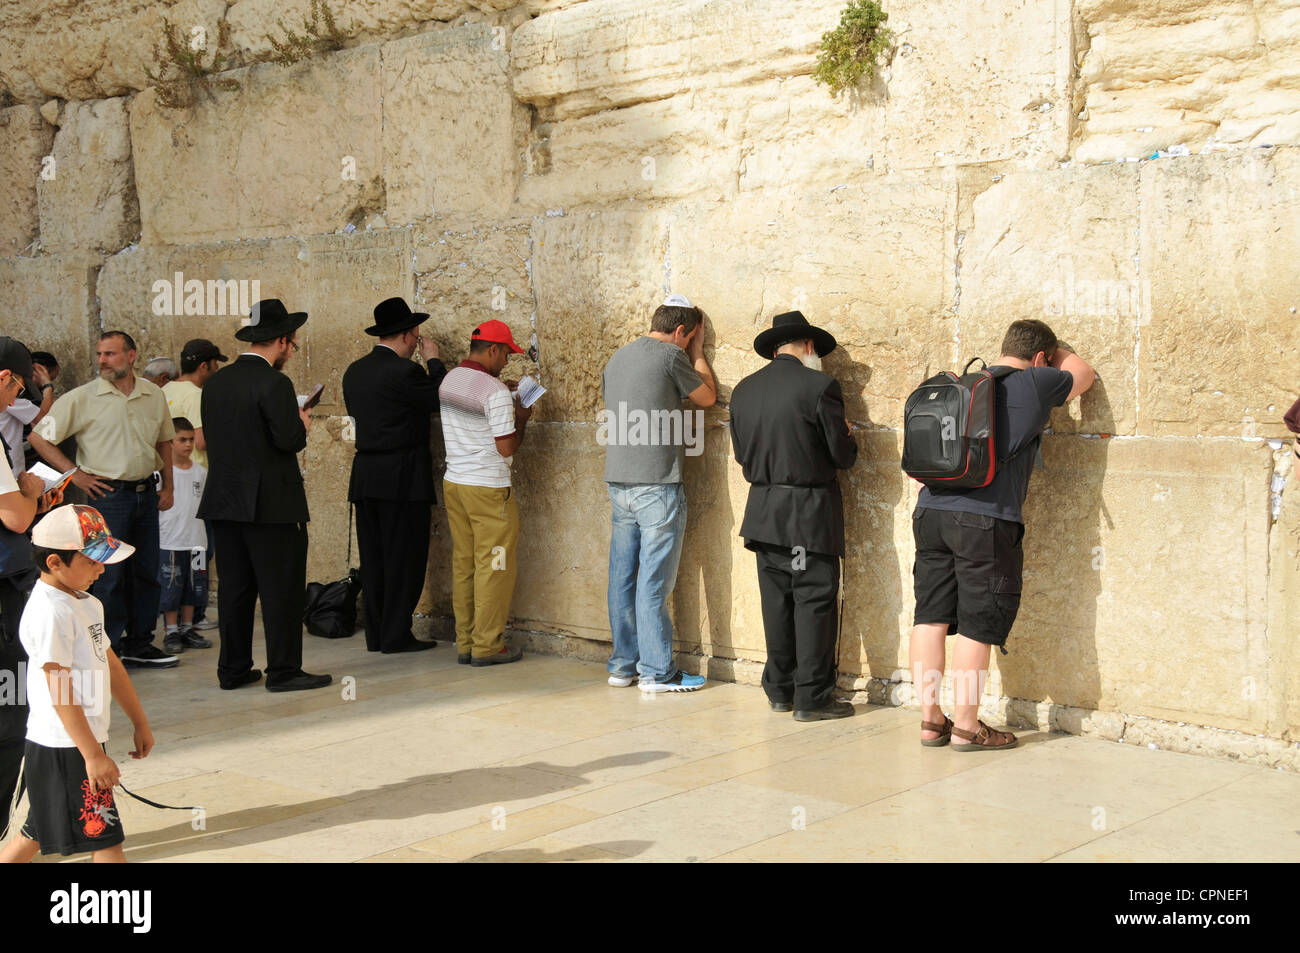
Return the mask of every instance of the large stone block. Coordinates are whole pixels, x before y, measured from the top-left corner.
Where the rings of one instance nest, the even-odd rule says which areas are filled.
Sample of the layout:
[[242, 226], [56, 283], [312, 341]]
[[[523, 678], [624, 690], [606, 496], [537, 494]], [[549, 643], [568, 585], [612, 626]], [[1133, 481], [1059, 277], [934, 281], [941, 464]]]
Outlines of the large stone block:
[[1270, 710], [1269, 734], [1300, 742], [1300, 593], [1294, 583], [1300, 571], [1300, 469], [1291, 447], [1285, 447], [1278, 452], [1273, 486], [1280, 499], [1275, 502], [1276, 523], [1272, 526], [1269, 555], [1268, 608], [1269, 675], [1267, 686], [1256, 686], [1259, 694], [1268, 699]]
[[0, 182], [4, 183], [0, 199], [0, 255], [14, 255], [26, 249], [39, 235], [39, 220], [37, 198], [37, 183], [45, 156], [49, 155], [56, 128], [46, 123], [35, 106], [21, 105], [0, 110]]
[[964, 238], [960, 254], [960, 363], [978, 355], [991, 362], [999, 355], [1003, 334], [1012, 320], [1042, 319], [1099, 372], [1099, 381], [1076, 402], [1054, 412], [1051, 423], [1055, 431], [1118, 434], [1136, 433], [1135, 350], [1139, 326], [1150, 319], [1150, 285], [1138, 273], [1138, 169], [1127, 164], [1010, 174], [974, 199], [974, 225]]
[[563, 118], [668, 97], [697, 87], [713, 76], [734, 84], [811, 71], [811, 58], [822, 32], [836, 25], [841, 7], [838, 0], [815, 0], [795, 5], [772, 0], [756, 0], [719, 4], [704, 0], [679, 0], [651, 5], [635, 0], [593, 0], [535, 18], [514, 32], [511, 51], [517, 98], [543, 109], [547, 118]]
[[419, 35], [383, 45], [383, 169], [389, 225], [399, 225], [436, 216], [467, 214], [482, 217], [505, 215], [513, 200], [527, 118], [524, 110], [514, 102], [510, 85], [508, 55], [489, 26], [476, 24]]
[[234, 338], [244, 316], [243, 302], [279, 297], [291, 311], [308, 311], [310, 318], [297, 335], [302, 349], [284, 367], [301, 394], [318, 384], [326, 385], [317, 413], [324, 416], [344, 414], [340, 377], [349, 363], [369, 351], [374, 339], [362, 333], [372, 322], [373, 305], [394, 294], [412, 299], [409, 236], [404, 229], [380, 232], [286, 240], [135, 249], [110, 258], [98, 285], [105, 327], [122, 327], [138, 337], [141, 361], [158, 354], [177, 357], [186, 339], [208, 337], [232, 358], [246, 348]]
[[[422, 334], [438, 342], [442, 359], [449, 369], [468, 356], [469, 338], [475, 326], [491, 318], [506, 322], [518, 342], [526, 351], [532, 342], [532, 318], [534, 303], [529, 271], [532, 241], [529, 222], [510, 222], [496, 226], [469, 226], [448, 230], [420, 229], [413, 237], [415, 297], [411, 307], [432, 316], [422, 327]], [[537, 365], [522, 355], [513, 357], [504, 375], [508, 379], [539, 372]], [[535, 406], [533, 421], [550, 419], [553, 408], [549, 395]], [[543, 377], [543, 383], [549, 385], [549, 377]]]
[[1141, 432], [1159, 434], [1281, 437], [1288, 434], [1280, 418], [1296, 397], [1295, 369], [1300, 359], [1300, 271], [1300, 229], [1300, 148], [1286, 148], [1239, 155], [1193, 157], [1147, 163], [1141, 173], [1142, 231], [1141, 254], [1143, 280], [1151, 282], [1151, 325], [1142, 328], [1138, 380]]
[[127, 103], [123, 98], [68, 104], [63, 110], [53, 148], [53, 177], [38, 179], [42, 248], [55, 253], [81, 249], [115, 252], [140, 236], [140, 221], [133, 174]]
[[0, 86], [6, 87], [19, 99], [37, 105], [51, 97], [73, 100], [86, 100], [123, 95], [150, 85], [144, 69], [153, 65], [152, 46], [164, 37], [164, 20], [172, 23], [188, 41], [197, 27], [214, 40], [227, 5], [225, 0], [21, 0], [6, 0], [0, 7], [0, 21], [6, 26], [0, 37]]
[[668, 250], [668, 221], [661, 212], [610, 212], [539, 218], [533, 224], [532, 278], [537, 310], [536, 326], [544, 381], [550, 392], [545, 396], [548, 418], [594, 424], [602, 404], [602, 371], [612, 352], [649, 330], [651, 316], [666, 294], [665, 262]]
[[93, 341], [98, 337], [96, 278], [102, 261], [98, 256], [76, 255], [0, 259], [0, 312], [5, 316], [3, 333], [21, 341], [33, 350], [44, 350], [53, 353], [61, 365], [57, 386], [59, 394], [96, 376]]
[[1004, 657], [996, 656], [1002, 692], [1009, 697], [1040, 699], [1053, 703], [1247, 731], [1266, 730], [1271, 644], [1266, 626], [1269, 535], [1268, 493], [1273, 460], [1267, 447], [1232, 439], [1124, 438], [1101, 440], [1061, 435], [1044, 439], [1045, 470], [1034, 475], [1025, 512], [1023, 602]]
[[726, 400], [734, 383], [764, 363], [752, 350], [753, 339], [777, 313], [796, 308], [835, 335], [841, 346], [826, 359], [826, 370], [841, 381], [850, 420], [866, 426], [900, 426], [902, 403], [917, 383], [953, 361], [951, 309], [953, 280], [955, 187], [940, 175], [923, 179], [812, 190], [788, 197], [753, 194], [725, 204], [682, 205], [673, 211], [665, 261], [671, 285], [705, 310], [711, 325], [707, 349]]
[[[400, 36], [405, 33], [440, 25], [438, 21], [449, 21], [473, 9], [499, 9], [513, 4], [508, 0], [349, 0], [345, 3], [330, 3], [337, 30], [346, 39]], [[233, 45], [247, 56], [260, 60], [271, 58], [275, 54], [269, 37], [283, 42], [286, 28], [305, 36], [304, 24], [311, 18], [311, 0], [238, 0], [230, 5], [227, 13]]]
[[1085, 162], [1145, 156], [1174, 145], [1185, 145], [1195, 152], [1300, 142], [1300, 17], [1290, 0], [1169, 0], [1155, 3], [1126, 0], [1082, 0], [1075, 9], [1086, 25], [1079, 75], [1085, 102], [1074, 155]]
[[144, 243], [186, 243], [336, 232], [348, 224], [362, 225], [383, 211], [382, 110], [379, 47], [350, 49], [288, 68], [269, 65], [229, 73], [242, 87], [236, 92], [216, 92], [214, 101], [201, 100], [188, 111], [161, 108], [152, 89], [139, 95], [131, 105], [131, 134]]

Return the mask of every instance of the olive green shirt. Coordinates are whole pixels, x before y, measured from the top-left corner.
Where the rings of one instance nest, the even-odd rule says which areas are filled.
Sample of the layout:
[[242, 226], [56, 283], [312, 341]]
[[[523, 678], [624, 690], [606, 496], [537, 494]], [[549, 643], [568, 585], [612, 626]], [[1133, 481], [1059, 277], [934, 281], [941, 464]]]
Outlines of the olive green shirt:
[[48, 413], [34, 428], [34, 432], [54, 445], [72, 436], [77, 440], [76, 465], [85, 471], [112, 480], [144, 480], [163, 465], [155, 444], [171, 441], [174, 436], [170, 410], [161, 389], [138, 375], [129, 397], [102, 377], [71, 390], [56, 400]]

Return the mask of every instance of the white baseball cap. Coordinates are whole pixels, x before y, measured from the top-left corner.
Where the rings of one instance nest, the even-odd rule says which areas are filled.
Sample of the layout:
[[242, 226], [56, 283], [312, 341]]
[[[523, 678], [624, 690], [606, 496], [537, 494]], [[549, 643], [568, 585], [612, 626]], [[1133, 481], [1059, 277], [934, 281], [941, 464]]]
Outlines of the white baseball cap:
[[92, 559], [102, 563], [118, 563], [135, 552], [135, 547], [111, 536], [102, 514], [90, 505], [68, 504], [54, 508], [33, 529], [32, 542], [37, 546], [55, 550], [80, 552]]

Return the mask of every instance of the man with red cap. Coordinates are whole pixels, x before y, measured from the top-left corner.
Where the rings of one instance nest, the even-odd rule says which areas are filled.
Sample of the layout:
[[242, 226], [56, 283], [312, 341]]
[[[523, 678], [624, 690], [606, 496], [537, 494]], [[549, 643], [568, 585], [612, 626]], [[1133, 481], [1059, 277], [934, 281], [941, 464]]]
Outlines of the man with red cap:
[[447, 374], [438, 391], [446, 454], [444, 500], [453, 542], [452, 576], [458, 662], [478, 667], [519, 661], [523, 649], [507, 647], [504, 635], [516, 577], [516, 547], [519, 525], [518, 509], [511, 485], [511, 462], [523, 439], [532, 408], [515, 405], [512, 389], [498, 378], [512, 354], [522, 354], [505, 322], [490, 319], [472, 332], [469, 357]]

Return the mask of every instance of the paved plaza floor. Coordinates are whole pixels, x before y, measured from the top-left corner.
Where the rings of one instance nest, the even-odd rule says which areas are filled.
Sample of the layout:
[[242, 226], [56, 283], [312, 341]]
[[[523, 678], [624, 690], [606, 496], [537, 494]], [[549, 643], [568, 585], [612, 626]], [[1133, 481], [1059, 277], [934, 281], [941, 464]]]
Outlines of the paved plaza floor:
[[335, 686], [307, 693], [271, 694], [260, 684], [228, 693], [215, 685], [216, 649], [189, 651], [175, 670], [131, 673], [157, 736], [156, 752], [143, 762], [130, 759], [131, 726], [116, 708], [109, 748], [132, 791], [167, 804], [200, 806], [203, 814], [159, 810], [118, 795], [130, 861], [181, 861], [1300, 861], [1300, 775], [1255, 766], [1058, 734], [1025, 733], [1014, 751], [970, 753], [921, 747], [916, 711], [861, 706], [851, 719], [807, 724], [770, 712], [759, 687], [716, 682], [693, 694], [651, 696], [607, 686], [602, 664], [530, 654], [520, 663], [488, 669], [457, 665], [451, 643], [425, 653], [390, 656], [366, 653], [361, 635], [336, 642], [306, 637], [306, 669], [335, 675]]

